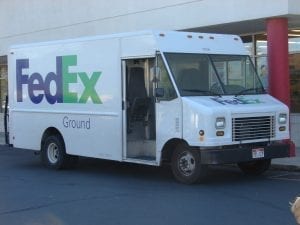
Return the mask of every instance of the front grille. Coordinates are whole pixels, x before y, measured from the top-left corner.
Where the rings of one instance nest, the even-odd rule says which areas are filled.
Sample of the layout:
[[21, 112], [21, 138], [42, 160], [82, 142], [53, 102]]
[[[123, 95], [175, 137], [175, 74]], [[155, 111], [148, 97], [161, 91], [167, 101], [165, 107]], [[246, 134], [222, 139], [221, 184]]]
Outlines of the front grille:
[[259, 117], [253, 117], [233, 118], [232, 121], [232, 140], [235, 141], [253, 140], [258, 139], [269, 139], [275, 137], [275, 127], [274, 116], [263, 116]]

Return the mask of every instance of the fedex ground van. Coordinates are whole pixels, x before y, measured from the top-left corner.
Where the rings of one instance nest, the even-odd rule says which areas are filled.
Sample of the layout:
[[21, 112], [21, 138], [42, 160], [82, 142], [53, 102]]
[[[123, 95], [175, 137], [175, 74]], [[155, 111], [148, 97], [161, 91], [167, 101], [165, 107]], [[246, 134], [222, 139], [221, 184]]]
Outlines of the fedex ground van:
[[185, 183], [193, 183], [205, 176], [208, 165], [217, 164], [235, 163], [247, 174], [261, 174], [270, 166], [271, 158], [290, 157], [289, 128], [289, 111], [287, 106], [267, 94], [239, 37], [232, 35], [211, 34], [165, 31], [145, 31], [139, 32], [90, 37], [58, 41], [12, 46], [9, 57], [9, 114], [8, 127], [9, 143], [14, 147], [39, 151], [44, 164], [51, 168], [60, 169], [73, 165], [80, 156], [159, 166], [169, 161], [176, 180]]

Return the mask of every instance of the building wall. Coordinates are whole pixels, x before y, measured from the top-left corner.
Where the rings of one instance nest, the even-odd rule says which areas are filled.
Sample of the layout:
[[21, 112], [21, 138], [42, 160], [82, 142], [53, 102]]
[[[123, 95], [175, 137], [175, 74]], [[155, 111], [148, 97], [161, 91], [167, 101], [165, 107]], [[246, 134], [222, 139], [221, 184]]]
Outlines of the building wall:
[[[265, 19], [271, 17], [288, 17], [290, 28], [300, 27], [300, 0], [226, 0], [222, 1], [218, 0], [156, 0], [148, 1], [126, 0], [88, 0], [84, 1], [80, 0], [21, 0], [0, 0], [0, 56], [7, 55], [9, 47], [14, 44], [26, 43], [78, 37], [90, 35], [114, 33], [128, 31], [148, 29], [187, 30], [203, 31], [242, 34], [256, 33], [265, 31]], [[300, 146], [300, 139], [298, 134], [300, 129], [300, 114], [294, 114], [291, 119], [292, 129], [292, 136], [296, 141], [298, 146]]]
[[5, 55], [10, 45], [18, 43], [31, 42], [68, 38], [90, 35], [147, 29], [166, 29], [175, 30], [190, 29], [214, 25], [253, 20], [275, 16], [287, 15], [291, 12], [300, 15], [300, 1], [296, 0], [227, 0], [223, 1], [217, 0], [157, 0], [147, 1], [125, 0], [88, 0], [84, 1], [80, 0], [61, 0], [57, 1], [49, 0], [25, 0], [21, 1], [17, 0], [0, 0], [0, 55]]

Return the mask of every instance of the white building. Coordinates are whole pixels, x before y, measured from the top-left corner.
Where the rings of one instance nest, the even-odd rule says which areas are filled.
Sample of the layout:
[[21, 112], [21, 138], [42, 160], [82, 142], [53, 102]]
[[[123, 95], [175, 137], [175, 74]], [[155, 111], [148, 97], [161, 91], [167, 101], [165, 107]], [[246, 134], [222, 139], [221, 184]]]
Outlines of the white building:
[[100, 0], [62, 0], [58, 1], [48, 0], [26, 0], [22, 1], [14, 0], [0, 0], [0, 96], [2, 103], [7, 92], [7, 58], [9, 46], [13, 44], [54, 40], [99, 34], [105, 34], [148, 29], [185, 30], [202, 32], [229, 33], [241, 35], [245, 45], [257, 66], [258, 72], [263, 76], [269, 73], [268, 78], [263, 78], [270, 93], [290, 106], [291, 114], [292, 139], [300, 146], [300, 137], [297, 137], [300, 132], [300, 0], [294, 0], [207, 0], [156, 0], [148, 1], [126, 0], [112, 0], [108, 1]]

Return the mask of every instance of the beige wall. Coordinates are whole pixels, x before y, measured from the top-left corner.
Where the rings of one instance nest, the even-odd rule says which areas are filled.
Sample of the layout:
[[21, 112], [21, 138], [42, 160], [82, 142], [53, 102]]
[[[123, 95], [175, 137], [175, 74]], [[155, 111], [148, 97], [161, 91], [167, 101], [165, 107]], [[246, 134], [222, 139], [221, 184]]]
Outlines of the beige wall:
[[[23, 43], [45, 41], [59, 39], [72, 38], [82, 36], [148, 29], [162, 29], [173, 30], [192, 29], [196, 30], [209, 26], [214, 26], [208, 31], [219, 32], [223, 32], [224, 27], [231, 27], [227, 31], [239, 34], [264, 31], [265, 27], [265, 18], [277, 16], [289, 17], [289, 27], [293, 28], [296, 27], [300, 28], [300, 0], [153, 0], [149, 1], [141, 0], [0, 0], [0, 55], [8, 55], [8, 50], [10, 45]], [[300, 147], [299, 128], [300, 115], [293, 115], [292, 120], [292, 137]]]
[[0, 55], [7, 54], [8, 46], [18, 43], [33, 42], [48, 40], [69, 38], [81, 36], [137, 30], [148, 29], [168, 29], [172, 30], [187, 29], [233, 22], [252, 20], [274, 16], [297, 14], [300, 18], [300, 0], [226, 0], [222, 1], [218, 0], [154, 0], [148, 1], [126, 0], [36, 0], [0, 0]]

